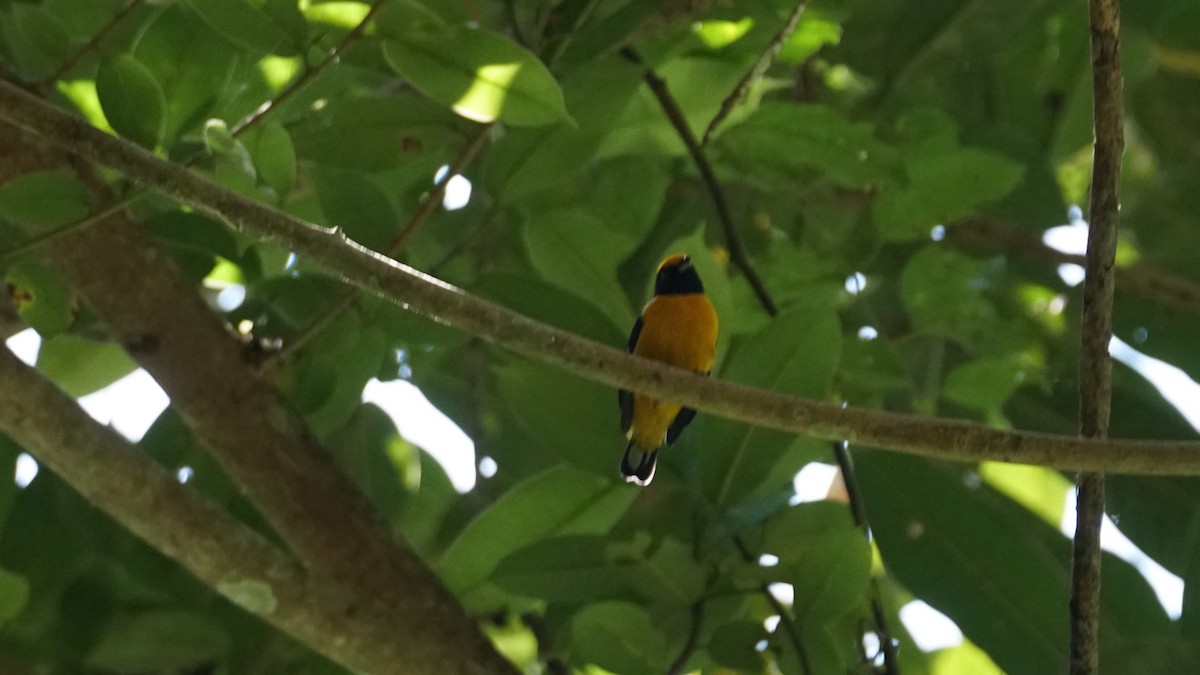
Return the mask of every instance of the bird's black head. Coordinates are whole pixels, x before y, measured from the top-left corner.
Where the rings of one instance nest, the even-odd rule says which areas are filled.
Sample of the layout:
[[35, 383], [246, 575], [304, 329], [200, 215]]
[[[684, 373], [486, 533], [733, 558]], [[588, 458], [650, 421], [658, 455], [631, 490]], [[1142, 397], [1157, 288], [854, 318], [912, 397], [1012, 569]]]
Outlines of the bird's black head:
[[674, 254], [663, 261], [659, 267], [655, 282], [655, 295], [685, 294], [704, 293], [704, 288], [690, 258], [684, 254]]

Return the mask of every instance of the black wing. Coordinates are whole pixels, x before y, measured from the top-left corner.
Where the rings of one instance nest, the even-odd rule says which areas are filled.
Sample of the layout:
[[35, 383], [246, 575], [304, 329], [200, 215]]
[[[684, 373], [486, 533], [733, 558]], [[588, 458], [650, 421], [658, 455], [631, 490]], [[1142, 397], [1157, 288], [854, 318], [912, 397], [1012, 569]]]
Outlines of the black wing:
[[696, 410], [689, 408], [682, 408], [671, 423], [666, 435], [666, 443], [669, 445], [674, 443], [685, 428], [694, 418], [696, 414]]
[[[627, 433], [632, 423], [633, 411], [633, 397], [632, 393], [626, 390], [618, 390], [618, 400], [621, 417], [621, 429], [622, 433]], [[640, 315], [634, 325], [630, 335], [627, 347], [627, 353], [632, 353], [636, 345], [643, 326], [643, 320]]]
[[694, 418], [696, 414], [696, 410], [689, 408], [682, 408], [671, 423], [666, 435], [666, 444], [673, 444], [677, 439], [684, 429]]

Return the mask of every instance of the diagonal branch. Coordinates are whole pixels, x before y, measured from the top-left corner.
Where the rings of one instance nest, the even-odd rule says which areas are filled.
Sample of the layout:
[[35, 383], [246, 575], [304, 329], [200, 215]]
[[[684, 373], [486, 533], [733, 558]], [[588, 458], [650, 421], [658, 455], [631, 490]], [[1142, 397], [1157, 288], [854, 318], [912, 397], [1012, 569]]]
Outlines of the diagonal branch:
[[417, 313], [594, 382], [630, 390], [747, 423], [834, 441], [840, 440], [937, 459], [965, 462], [998, 461], [1040, 465], [1069, 470], [1091, 470], [1152, 475], [1200, 475], [1200, 442], [1120, 440], [1098, 440], [1032, 432], [999, 430], [971, 422], [862, 409], [789, 396], [705, 377], [633, 355], [540, 323], [385, 257], [348, 240], [340, 230], [318, 227], [237, 193], [121, 139], [115, 138], [11, 84], [0, 83], [0, 117], [71, 153], [97, 163], [203, 211], [228, 220], [250, 233], [282, 243], [326, 270]]
[[[757, 589], [763, 596], [781, 621], [776, 631], [781, 631], [787, 639], [797, 657], [801, 670], [802, 675], [815, 675], [812, 670], [807, 651], [804, 647], [790, 609], [783, 604], [770, 589], [770, 584], [764, 581], [758, 584]], [[752, 564], [756, 562], [755, 557], [740, 536], [735, 534], [732, 538], [735, 547], [744, 561]]]
[[[421, 203], [400, 233], [395, 237], [384, 252], [389, 257], [396, 257], [415, 233], [444, 201], [449, 182], [464, 171], [482, 148], [493, 125], [489, 123], [482, 126]], [[361, 289], [352, 288], [340, 296], [297, 334], [290, 339], [276, 356], [275, 361], [285, 362], [297, 354], [316, 336], [358, 301]]]
[[763, 308], [773, 317], [777, 312], [777, 308], [769, 295], [763, 282], [751, 264], [744, 250], [721, 185], [679, 106], [670, 93], [666, 83], [629, 47], [621, 49], [621, 54], [628, 60], [644, 68], [643, 79], [660, 104], [665, 114], [688, 150], [710, 193], [723, 229], [731, 262], [743, 273]]
[[787, 41], [797, 28], [811, 0], [799, 0], [781, 28], [768, 43], [752, 67], [740, 80], [728, 96], [723, 100], [719, 109], [710, 122], [702, 137], [700, 146], [707, 146], [718, 127], [747, 96], [755, 84], [759, 82], [778, 57]]
[[407, 652], [395, 635], [404, 618], [375, 602], [373, 597], [353, 593], [326, 578], [311, 575], [276, 546], [185, 485], [110, 428], [94, 421], [68, 396], [32, 368], [21, 363], [9, 350], [0, 347], [0, 428], [89, 500], [138, 536], [236, 604], [351, 669], [374, 673], [403, 673]]
[[[864, 500], [857, 479], [852, 457], [847, 442], [833, 442], [833, 451], [846, 491], [846, 495], [852, 518], [855, 524], [870, 543], [872, 536]], [[897, 649], [889, 627], [878, 577], [872, 573], [870, 581], [870, 602], [874, 621], [880, 644], [880, 650], [884, 657], [884, 667], [886, 675], [899, 675], [900, 669]]]
[[[1094, 153], [1089, 211], [1090, 219], [1083, 294], [1080, 361], [1080, 436], [1101, 439], [1107, 436], [1111, 401], [1111, 363], [1108, 347], [1112, 334], [1112, 308], [1115, 284], [1113, 275], [1119, 218], [1120, 169], [1124, 145], [1122, 85], [1119, 52], [1119, 12], [1116, 0], [1089, 0], [1093, 85]], [[1093, 675], [1099, 672], [1099, 642], [1101, 563], [1100, 531], [1104, 512], [1104, 476], [1099, 473], [1080, 473], [1077, 479], [1077, 522], [1073, 548], [1070, 611], [1070, 674]]]
[[[308, 569], [354, 589], [361, 596], [374, 598], [407, 621], [393, 636], [411, 672], [511, 671], [511, 666], [498, 655], [454, 597], [414, 552], [395, 539], [390, 528], [340, 471], [300, 419], [244, 358], [241, 344], [188, 283], [123, 213], [58, 241], [49, 252], [57, 266], [135, 360], [153, 376], [223, 468], [252, 501]], [[0, 124], [0, 167], [8, 174], [60, 165], [62, 160], [21, 139], [20, 130]], [[77, 171], [97, 202], [108, 200], [105, 186], [89, 165], [78, 161]]]

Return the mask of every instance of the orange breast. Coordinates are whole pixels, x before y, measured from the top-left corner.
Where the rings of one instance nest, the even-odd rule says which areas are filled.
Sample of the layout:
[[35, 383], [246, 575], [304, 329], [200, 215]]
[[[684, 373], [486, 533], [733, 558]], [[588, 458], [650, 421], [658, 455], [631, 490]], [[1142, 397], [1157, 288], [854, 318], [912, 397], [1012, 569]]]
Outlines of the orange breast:
[[[702, 294], [664, 295], [653, 298], [643, 311], [643, 326], [633, 351], [638, 355], [702, 373], [708, 373], [713, 365], [718, 326], [716, 313], [708, 299]], [[649, 452], [663, 444], [668, 429], [681, 408], [678, 404], [660, 401], [635, 394], [632, 420], [629, 435], [639, 448]]]

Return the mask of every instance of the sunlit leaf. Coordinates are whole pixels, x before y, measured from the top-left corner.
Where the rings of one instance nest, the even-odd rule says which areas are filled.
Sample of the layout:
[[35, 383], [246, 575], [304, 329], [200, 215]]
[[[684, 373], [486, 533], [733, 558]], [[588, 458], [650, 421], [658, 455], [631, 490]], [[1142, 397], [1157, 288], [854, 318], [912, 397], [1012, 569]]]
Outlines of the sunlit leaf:
[[500, 35], [483, 30], [451, 26], [444, 26], [406, 34], [386, 43], [385, 52], [390, 64], [423, 92], [435, 100], [449, 106], [460, 115], [477, 122], [488, 122], [499, 119], [518, 125], [543, 126], [568, 119], [561, 90], [551, 74], [533, 55]]

